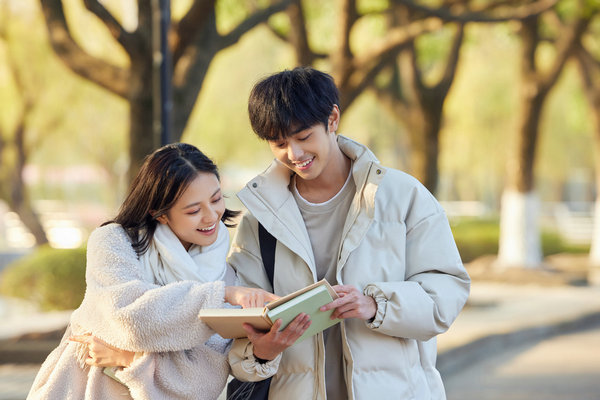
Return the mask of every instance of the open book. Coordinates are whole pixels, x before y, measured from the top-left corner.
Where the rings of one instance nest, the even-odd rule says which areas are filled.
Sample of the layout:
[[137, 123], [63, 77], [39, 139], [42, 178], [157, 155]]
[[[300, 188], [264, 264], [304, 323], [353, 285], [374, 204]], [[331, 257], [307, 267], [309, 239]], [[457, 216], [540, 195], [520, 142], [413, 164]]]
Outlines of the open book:
[[323, 312], [318, 309], [322, 306], [329, 303], [338, 296], [326, 280], [323, 280], [269, 303], [263, 308], [249, 308], [243, 309], [237, 308], [203, 309], [199, 312], [199, 318], [224, 338], [241, 338], [246, 337], [246, 331], [242, 328], [242, 323], [248, 323], [256, 329], [268, 331], [277, 319], [282, 319], [281, 329], [285, 328], [297, 315], [303, 312], [310, 315], [311, 325], [296, 342], [297, 343], [341, 321], [340, 319], [330, 319], [333, 310]]

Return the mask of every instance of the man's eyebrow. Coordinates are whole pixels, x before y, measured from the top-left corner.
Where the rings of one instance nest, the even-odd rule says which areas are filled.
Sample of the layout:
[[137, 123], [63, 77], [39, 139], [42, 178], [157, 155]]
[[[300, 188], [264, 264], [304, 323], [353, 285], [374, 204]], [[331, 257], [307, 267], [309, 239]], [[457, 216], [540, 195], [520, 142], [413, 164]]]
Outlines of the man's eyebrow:
[[[187, 209], [195, 206], [201, 203], [199, 202], [195, 202], [183, 207], [183, 209]], [[209, 197], [213, 197], [222, 190], [219, 188]]]
[[310, 128], [310, 126], [302, 125], [295, 129], [291, 130], [290, 135], [293, 135]]

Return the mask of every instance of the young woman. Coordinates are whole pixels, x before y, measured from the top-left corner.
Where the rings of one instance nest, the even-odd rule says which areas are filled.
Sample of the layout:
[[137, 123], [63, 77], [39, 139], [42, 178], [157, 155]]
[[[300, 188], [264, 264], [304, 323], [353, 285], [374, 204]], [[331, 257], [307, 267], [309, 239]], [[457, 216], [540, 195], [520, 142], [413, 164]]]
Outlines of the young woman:
[[[69, 327], [60, 345], [49, 356], [40, 369], [27, 399], [216, 399], [225, 385], [230, 369], [227, 357], [230, 341], [221, 338], [196, 318], [200, 309], [224, 307], [224, 303], [246, 307], [259, 306], [277, 297], [262, 290], [235, 286], [235, 274], [225, 261], [229, 245], [229, 236], [226, 225], [236, 213], [226, 209], [215, 164], [194, 146], [179, 143], [165, 146], [147, 157], [132, 185], [130, 192], [115, 219], [104, 224], [91, 234], [88, 243], [85, 297], [81, 305], [72, 315]], [[276, 373], [280, 357], [274, 350], [280, 352], [301, 335], [310, 324], [308, 317], [302, 314], [282, 332], [278, 332], [279, 325], [275, 324], [271, 332], [263, 337], [241, 361], [254, 380], [263, 379]], [[119, 365], [128, 367], [114, 369], [111, 378], [102, 365]], [[254, 355], [270, 354], [269, 359], [257, 359]]]

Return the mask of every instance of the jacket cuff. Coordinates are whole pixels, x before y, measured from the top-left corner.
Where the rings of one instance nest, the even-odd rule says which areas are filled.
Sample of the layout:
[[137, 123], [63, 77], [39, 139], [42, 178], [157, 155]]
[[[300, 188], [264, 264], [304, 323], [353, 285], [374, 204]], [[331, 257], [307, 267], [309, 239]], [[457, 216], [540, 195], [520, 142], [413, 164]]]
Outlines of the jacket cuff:
[[364, 295], [372, 297], [375, 301], [377, 305], [377, 310], [375, 316], [372, 320], [366, 322], [368, 328], [372, 329], [376, 329], [380, 327], [385, 317], [387, 306], [387, 302], [388, 300], [385, 296], [382, 290], [373, 284], [369, 284], [364, 288], [363, 293]]
[[268, 378], [272, 376], [277, 372], [282, 355], [280, 352], [275, 359], [269, 361], [259, 360], [253, 353], [253, 345], [249, 340], [243, 352], [243, 359], [241, 362], [242, 369], [248, 374], [256, 376], [260, 380]]

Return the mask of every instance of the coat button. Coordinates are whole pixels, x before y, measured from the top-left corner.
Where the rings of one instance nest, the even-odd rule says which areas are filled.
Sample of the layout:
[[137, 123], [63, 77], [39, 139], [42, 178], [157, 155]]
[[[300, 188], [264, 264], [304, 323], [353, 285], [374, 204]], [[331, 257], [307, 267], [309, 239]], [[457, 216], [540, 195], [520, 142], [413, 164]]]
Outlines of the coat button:
[[380, 175], [382, 171], [380, 170], [382, 169], [377, 169], [376, 172], [377, 175]]
[[255, 181], [253, 184], [252, 182], [252, 187], [255, 188], [257, 188], [258, 185]]

